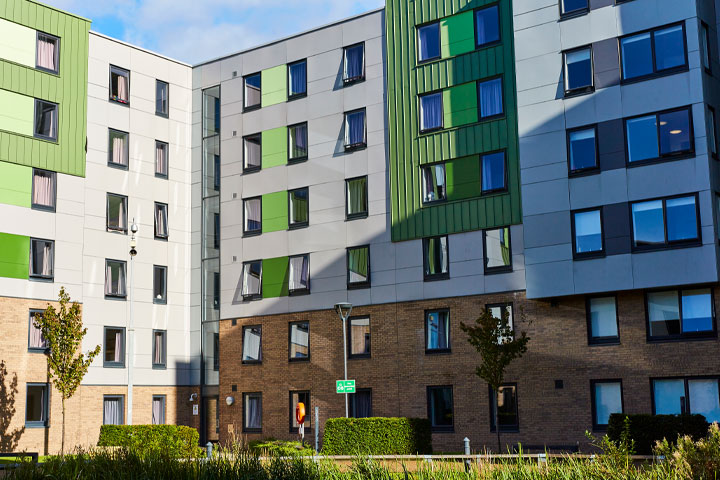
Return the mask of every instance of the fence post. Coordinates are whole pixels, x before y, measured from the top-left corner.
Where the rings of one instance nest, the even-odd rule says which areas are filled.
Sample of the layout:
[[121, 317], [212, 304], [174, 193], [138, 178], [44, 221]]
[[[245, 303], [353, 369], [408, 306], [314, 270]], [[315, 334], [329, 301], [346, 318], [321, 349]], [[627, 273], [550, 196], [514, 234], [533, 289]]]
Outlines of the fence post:
[[314, 410], [315, 416], [315, 450], [317, 454], [319, 451], [319, 408], [317, 405]]
[[[470, 454], [470, 442], [469, 438], [465, 437], [463, 441], [464, 445], [464, 455], [469, 456]], [[471, 460], [469, 458], [465, 458], [465, 471], [468, 472], [470, 471], [470, 464]]]
[[206, 443], [207, 457], [208, 460], [212, 458], [212, 452], [213, 446], [211, 442]]

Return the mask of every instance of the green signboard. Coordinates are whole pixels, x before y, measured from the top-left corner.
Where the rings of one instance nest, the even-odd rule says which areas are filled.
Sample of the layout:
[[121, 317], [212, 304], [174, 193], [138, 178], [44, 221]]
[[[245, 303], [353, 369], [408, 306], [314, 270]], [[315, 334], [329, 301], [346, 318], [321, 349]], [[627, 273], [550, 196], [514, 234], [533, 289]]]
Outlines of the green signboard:
[[339, 394], [355, 393], [355, 380], [336, 380], [336, 392]]

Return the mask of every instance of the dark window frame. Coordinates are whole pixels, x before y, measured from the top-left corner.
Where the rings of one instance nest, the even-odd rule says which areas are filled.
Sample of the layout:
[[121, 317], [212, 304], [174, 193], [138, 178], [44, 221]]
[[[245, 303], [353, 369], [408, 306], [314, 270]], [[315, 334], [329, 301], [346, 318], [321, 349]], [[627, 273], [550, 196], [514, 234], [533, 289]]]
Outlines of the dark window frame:
[[[152, 354], [151, 361], [153, 370], [167, 370], [167, 330], [153, 329], [152, 332]], [[157, 333], [162, 333], [163, 349], [163, 363], [156, 363], [154, 362], [156, 350], [155, 337]]]
[[651, 411], [653, 415], [656, 415], [656, 404], [654, 382], [656, 381], [669, 380], [683, 380], [684, 384], [684, 402], [682, 405], [682, 410], [681, 414], [691, 414], [692, 412], [689, 391], [689, 381], [694, 380], [714, 380], [718, 383], [718, 387], [720, 390], [720, 376], [714, 375], [701, 375], [697, 376], [678, 376], [656, 377], [650, 377]]
[[[451, 385], [432, 385], [426, 386], [426, 393], [427, 415], [431, 427], [431, 432], [436, 433], [452, 433], [455, 431], [454, 426], [455, 413], [454, 404], [454, 387]], [[450, 388], [451, 397], [452, 424], [448, 426], [432, 426], [431, 405], [431, 396], [430, 392], [433, 390], [447, 389]]]
[[[568, 177], [577, 177], [600, 173], [599, 150], [599, 145], [598, 124], [592, 124], [584, 126], [572, 128], [566, 130], [567, 154]], [[578, 132], [590, 130], [594, 130], [595, 158], [595, 166], [576, 169], [572, 169], [571, 156], [571, 134]]]
[[[435, 19], [415, 26], [416, 56], [415, 54], [417, 66], [422, 65], [442, 59], [442, 41], [440, 27], [440, 19]], [[420, 30], [437, 23], [438, 27], [438, 56], [432, 57], [425, 59], [420, 59]], [[475, 27], [474, 21], [472, 26]]]
[[[436, 205], [449, 202], [447, 192], [447, 170], [446, 165], [449, 161], [445, 160], [431, 163], [421, 164], [420, 167], [421, 172], [420, 177], [421, 186], [420, 190], [421, 198], [421, 202], [423, 207]], [[425, 201], [425, 170], [440, 166], [441, 164], [443, 168], [443, 184], [445, 188], [444, 193], [444, 198], [430, 201]]]
[[115, 228], [110, 226], [109, 223], [110, 197], [116, 197], [124, 199], [125, 209], [125, 223], [128, 224], [128, 213], [129, 203], [128, 196], [124, 195], [107, 192], [106, 195], [106, 231], [112, 233], [119, 233], [127, 236], [128, 231], [127, 227], [123, 229], [124, 228]]
[[[519, 410], [519, 399], [517, 382], [505, 382], [500, 385], [500, 388], [511, 387], [514, 389], [515, 395], [515, 416], [517, 421], [515, 425], [507, 426], [501, 426], [499, 431], [504, 433], [507, 432], [514, 433], [520, 431]], [[492, 388], [488, 385], [490, 417], [490, 432], [496, 432], [495, 418], [493, 408], [497, 401], [497, 395]]]
[[[126, 300], [127, 296], [127, 277], [125, 277], [125, 294], [109, 294], [105, 293], [104, 296], [105, 299]], [[112, 259], [107, 257], [105, 260], [105, 268], [107, 271], [108, 263], [109, 262], [117, 263], [122, 265], [126, 276], [127, 274], [127, 262], [123, 260]], [[106, 287], [105, 283], [103, 287]]]
[[[342, 68], [343, 76], [342, 75], [343, 86], [350, 86], [354, 84], [364, 82], [366, 78], [366, 55], [365, 42], [363, 41], [354, 44], [343, 47], [343, 64]], [[349, 49], [356, 47], [362, 45], [363, 49], [362, 74], [356, 77], [345, 78], [345, 74], [346, 52]]]
[[[606, 257], [606, 244], [604, 236], [605, 232], [604, 227], [604, 208], [601, 206], [595, 207], [574, 210], [570, 211], [573, 259], [576, 260], [580, 260]], [[586, 252], [577, 252], [576, 222], [575, 215], [579, 214], [592, 212], [599, 211], [600, 217], [600, 231], [601, 249], [596, 251]]]
[[[718, 337], [717, 328], [717, 315], [715, 309], [715, 292], [713, 286], [695, 286], [687, 288], [655, 288], [646, 290], [643, 295], [644, 299], [646, 334], [646, 343], [653, 343], [678, 342], [698, 340], [714, 339]], [[678, 303], [680, 330], [679, 335], [655, 336], [651, 335], [649, 311], [648, 295], [652, 293], [667, 293], [669, 292], [677, 292], [678, 298]], [[684, 291], [693, 290], [703, 290], [707, 288], [710, 292], [710, 302], [712, 318], [712, 330], [708, 331], [683, 333], [683, 317], [682, 296]]]
[[[58, 103], [38, 98], [34, 98], [33, 106], [33, 138], [50, 142], [57, 144], [60, 132], [60, 104]], [[40, 104], [44, 104], [53, 105], [55, 108], [55, 114], [57, 123], [55, 126], [55, 136], [47, 136], [36, 132], [38, 115]]]
[[[362, 245], [346, 248], [346, 285], [348, 290], [355, 289], [362, 289], [371, 287], [371, 259], [370, 244]], [[367, 280], [360, 282], [350, 282], [350, 250], [364, 249], [362, 248], [366, 248], [368, 252], [368, 265]]]
[[[503, 32], [502, 27], [500, 7], [500, 3], [496, 1], [496, 3], [484, 5], [473, 10], [473, 20], [474, 38], [475, 50], [482, 49], [497, 45], [502, 43], [503, 39]], [[492, 9], [490, 8], [497, 8], [498, 12], [498, 31], [499, 39], [494, 41], [481, 44], [478, 44], [477, 31], [477, 15], [479, 11]]]
[[590, 12], [590, 0], [586, 0], [586, 7], [569, 11], [570, 12], [564, 12], [564, 0], [558, 0], [559, 20], [561, 21], [586, 15]]
[[[53, 171], [33, 167], [32, 172], [31, 197], [31, 209], [36, 210], [50, 212], [56, 212], [57, 200], [57, 173]], [[35, 185], [34, 178], [36, 172], [40, 172], [49, 173], [52, 179], [53, 195], [53, 205], [49, 206], [33, 203], [32, 204], [32, 199], [35, 198], [34, 192], [35, 190]]]
[[[426, 355], [443, 354], [447, 354], [452, 353], [450, 318], [450, 308], [440, 308], [438, 309], [426, 309], [424, 312], [424, 341], [425, 353]], [[428, 348], [428, 337], [429, 333], [428, 326], [429, 315], [433, 313], [443, 313], [443, 312], [447, 313], [448, 330], [447, 341], [447, 348]]]
[[[287, 164], [291, 165], [304, 162], [308, 160], [309, 156], [309, 133], [308, 122], [307, 121], [289, 125], [287, 128], [288, 139]], [[305, 155], [298, 157], [291, 157], [290, 134], [292, 128], [305, 126], [306, 130], [306, 135], [307, 151]]]
[[[310, 209], [309, 202], [310, 204], [309, 185], [308, 187], [304, 187], [288, 190], [287, 193], [288, 219], [288, 230], [293, 230], [305, 228], [309, 226]], [[301, 222], [291, 222], [292, 197], [293, 193], [303, 191], [304, 189], [307, 193], [307, 214], [308, 220]]]
[[[367, 111], [366, 107], [362, 107], [356, 109], [344, 112], [343, 117], [343, 137], [344, 148], [345, 152], [350, 152], [365, 149], [367, 148]], [[358, 143], [350, 144], [345, 143], [345, 141], [348, 136], [347, 129], [349, 125], [348, 119], [348, 115], [349, 115], [363, 111], [364, 129], [363, 141]]]
[[[24, 427], [29, 428], [50, 428], [50, 412], [51, 400], [50, 402], [51, 391], [50, 384], [41, 382], [27, 382], [25, 392], [26, 393], [25, 400], [25, 414]], [[28, 391], [30, 387], [41, 387], [45, 389], [43, 401], [44, 400], [43, 410], [45, 414], [43, 419], [39, 421], [30, 421], [27, 419], [28, 413]]]
[[[262, 234], [262, 196], [255, 196], [255, 197], [242, 198], [243, 204], [242, 208], [243, 214], [243, 237], [257, 236]], [[256, 230], [246, 230], [247, 219], [246, 216], [246, 209], [245, 202], [259, 199], [260, 203], [260, 228]]]
[[[449, 235], [438, 235], [429, 237], [422, 238], [423, 273], [423, 278], [424, 282], [446, 280], [450, 278], [450, 248]], [[444, 273], [428, 274], [429, 265], [428, 252], [429, 241], [435, 239], [442, 239], [443, 237], [446, 239], [447, 251], [447, 272]]]
[[[168, 219], [169, 215], [169, 208], [168, 204], [160, 202], [154, 202], [154, 237], [157, 240], [162, 240], [167, 241], [169, 238], [169, 223]], [[166, 220], [167, 224], [165, 227], [167, 231], [165, 235], [162, 235], [158, 233], [157, 217], [156, 214], [158, 206], [164, 207], [166, 216]]]
[[[170, 109], [169, 100], [169, 89], [170, 85], [169, 82], [161, 81], [163, 80], [156, 79], [156, 100], [155, 102], [156, 106], [155, 111], [155, 115], [165, 118], [169, 118], [169, 107]], [[161, 84], [166, 86], [166, 91], [167, 95], [166, 104], [167, 110], [166, 112], [160, 111], [157, 108], [159, 99], [157, 97], [158, 88]]]
[[[242, 173], [244, 174], [257, 172], [262, 170], [262, 132], [258, 132], [258, 133], [246, 135], [242, 137], [242, 151], [243, 163], [242, 165], [243, 169]], [[259, 157], [260, 155], [260, 166], [247, 166], [246, 149], [246, 141], [251, 138], [256, 138], [256, 136], [259, 140], [260, 150]]]
[[[29, 260], [28, 279], [32, 281], [37, 281], [54, 282], [55, 264], [55, 242], [54, 240], [35, 237], [30, 237]], [[49, 242], [51, 245], [52, 275], [48, 275], [50, 276], [34, 273], [32, 272], [34, 247], [35, 242]]]
[[[484, 306], [485, 310], [492, 314], [491, 309], [498, 308], [506, 310], [509, 308], [508, 319], [509, 326], [513, 332], [515, 331], [514, 316], [514, 303], [511, 301], [509, 302], [489, 303]], [[505, 313], [501, 311], [501, 317], [495, 317], [498, 321], [502, 320], [502, 315]]]
[[[635, 32], [618, 37], [618, 46], [620, 73], [620, 84], [623, 85], [651, 79], [689, 71], [689, 60], [687, 36], [687, 30], [684, 19], [683, 21], [672, 23]], [[646, 34], [650, 33], [651, 57], [653, 72], [648, 74], [626, 79], [623, 67], [623, 54], [622, 41], [632, 37]], [[684, 55], [684, 65], [657, 71], [657, 57], [655, 47], [655, 32], [665, 30], [677, 26], [682, 26]]]
[[220, 359], [219, 354], [220, 348], [219, 333], [213, 332], [213, 371], [219, 371], [220, 367]]
[[119, 425], [125, 425], [125, 395], [121, 394], [111, 394], [109, 395], [103, 395], [103, 425], [107, 425], [104, 410], [104, 404], [105, 400], [118, 400], [119, 402], [120, 421]]
[[[479, 155], [480, 169], [481, 196], [485, 197], [508, 192], [509, 177], [508, 166], [507, 149], [502, 149], [485, 152]], [[499, 153], [503, 153], [503, 187], [494, 189], [484, 190], [482, 189], [483, 178], [482, 174], [483, 170], [483, 158], [490, 155], [498, 154]]]
[[[719, 157], [718, 139], [717, 118], [715, 108], [708, 104], [706, 113], [710, 119], [712, 123], [713, 131], [713, 143], [709, 142], [710, 148], [709, 152], [711, 157], [717, 160]], [[708, 134], [706, 131], [706, 137]]]
[[[507, 113], [507, 103], [504, 78], [504, 74], [499, 74], [493, 76], [481, 79], [474, 82], [476, 85], [475, 89], [477, 110], [477, 115], [478, 119], [476, 123], [486, 122], [506, 118]], [[486, 116], [482, 116], [482, 109], [480, 93], [480, 86], [482, 84], [491, 82], [500, 78], [502, 100], [501, 105], [502, 109], [502, 113]]]
[[[167, 396], [164, 394], [154, 394], [151, 401], [153, 402], [157, 399], [162, 399], [162, 406], [163, 404], [161, 423], [160, 422], [159, 425], [163, 425], [167, 423], [167, 414], [166, 416], [167, 408]], [[152, 405], [151, 403], [151, 407], [152, 409]], [[152, 417], [151, 420], [152, 422]]]
[[[706, 47], [707, 51], [704, 53], [707, 57], [708, 67], [704, 65], [706, 59], [701, 57], [701, 65], [706, 73], [709, 75], [712, 75], [712, 47], [710, 31], [709, 27], [706, 22], [700, 19], [700, 28], [698, 33], [702, 36], [704, 32], [704, 39], [700, 38], [700, 49], [701, 55]], [[703, 48], [703, 40], [706, 46]]]
[[[423, 93], [417, 95], [418, 101], [418, 129], [419, 135], [434, 133], [442, 130], [445, 128], [444, 123], [444, 105], [443, 90], [439, 89]], [[425, 97], [431, 96], [434, 95], [440, 95], [441, 113], [441, 122], [440, 126], [429, 128], [422, 129], [422, 117], [423, 113], [422, 104], [422, 99]]]
[[[685, 106], [680, 107], [656, 112], [649, 112], [644, 114], [623, 118], [625, 160], [627, 168], [676, 160], [694, 157], [696, 152], [695, 143], [695, 137], [692, 106]], [[627, 122], [633, 119], [655, 116], [657, 137], [658, 157], [634, 161], [630, 162], [630, 151], [628, 141], [629, 140]], [[660, 115], [675, 113], [675, 112], [686, 111], [688, 114], [688, 120], [690, 147], [689, 150], [681, 151], [663, 155], [661, 151]]]
[[[127, 69], [111, 64], [109, 66], [109, 101], [117, 104], [129, 107], [130, 105], [130, 75], [131, 71]], [[116, 75], [122, 75], [126, 76], [127, 80], [128, 98], [127, 102], [125, 102], [116, 97], [112, 96], [112, 80], [113, 70]]]
[[[243, 76], [243, 113], [261, 109], [262, 107], [262, 72], [255, 72], [257, 73], [248, 74]], [[247, 78], [258, 76], [260, 77], [260, 102], [257, 104], [249, 106], [247, 104]]]
[[32, 347], [30, 344], [30, 332], [33, 327], [34, 329], [33, 322], [33, 316], [37, 314], [41, 314], [45, 311], [41, 309], [34, 309], [30, 308], [29, 310], [28, 333], [28, 352], [33, 353], [42, 353], [44, 354], [49, 352], [49, 347]]
[[[346, 394], [350, 396], [355, 395], [354, 397], [348, 397], [349, 409], [349, 418], [369, 418], [373, 416], [373, 403], [372, 388], [357, 388], [355, 394]], [[370, 415], [367, 417], [357, 417], [357, 404], [356, 399], [358, 393], [369, 394], [370, 403]]]
[[[43, 72], [59, 76], [60, 74], [60, 44], [61, 40], [58, 36], [47, 33], [43, 31], [37, 30], [36, 33], [35, 64], [35, 69]], [[38, 60], [38, 44], [41, 36], [45, 36], [55, 41], [55, 47], [54, 58], [57, 69], [53, 70], [40, 66]]]
[[[592, 93], [595, 91], [594, 67], [594, 50], [592, 44], [585, 45], [567, 50], [562, 52], [563, 60], [563, 82], [564, 98], [570, 98]], [[586, 50], [590, 50], [590, 85], [571, 89], [568, 88], [569, 79], [567, 74], [568, 70], [567, 57], [568, 54], [579, 52]]]
[[[372, 352], [372, 331], [373, 333], [371, 316], [369, 315], [358, 315], [347, 318], [347, 342], [349, 346], [347, 353], [348, 360], [355, 359], [364, 359], [371, 358]], [[352, 320], [362, 320], [367, 318], [370, 338], [370, 349], [369, 353], [353, 354], [352, 351]]]
[[[124, 131], [112, 128], [108, 128], [108, 153], [107, 166], [118, 169], [123, 170], [129, 170], [129, 159], [130, 141], [129, 132]], [[122, 164], [116, 163], [112, 161], [113, 154], [112, 147], [110, 140], [112, 139], [112, 133], [120, 134], [124, 136], [127, 143], [127, 150], [125, 158], [126, 164]]]
[[304, 424], [307, 424], [304, 429], [306, 433], [312, 432], [312, 423], [311, 394], [311, 390], [289, 390], [289, 433], [294, 434], [298, 434], [299, 428], [297, 427], [293, 427], [293, 422], [295, 419], [295, 412], [293, 408], [293, 395], [307, 395], [308, 401], [306, 406], [305, 404], [305, 410], [306, 414]]
[[590, 380], [590, 388], [592, 424], [593, 425], [592, 430], [598, 432], [604, 432], [608, 430], [608, 424], [597, 424], [597, 407], [596, 392], [595, 388], [597, 384], [612, 384], [619, 383], [620, 385], [621, 409], [623, 414], [625, 411], [624, 394], [624, 390], [621, 378], [617, 378], [613, 379], [596, 379]]
[[[512, 233], [509, 225], [508, 226], [484, 229], [483, 230], [483, 257], [484, 275], [498, 274], [512, 272], [513, 267]], [[487, 255], [487, 231], [497, 230], [500, 229], [508, 229], [508, 244], [510, 264], [506, 266], [488, 267], [488, 263], [489, 259]]]
[[[359, 176], [345, 179], [345, 220], [348, 221], [365, 218], [369, 217], [369, 175], [363, 175]], [[349, 199], [348, 195], [349, 191], [349, 186], [350, 182], [358, 180], [365, 178], [365, 188], [366, 210], [363, 212], [350, 214], [348, 213], [349, 207]]]
[[[247, 301], [258, 300], [262, 299], [262, 260], [260, 259], [245, 261], [242, 264], [242, 271], [241, 275], [243, 275], [241, 289], [241, 296], [243, 297], [243, 301]], [[260, 263], [260, 277], [259, 281], [260, 287], [259, 292], [246, 295], [242, 295], [242, 291], [244, 287], [244, 273], [246, 265], [250, 265], [256, 263]]]
[[[588, 345], [616, 345], [620, 344], [620, 326], [619, 321], [618, 298], [616, 294], [611, 294], [609, 295], [597, 295], [587, 296], [585, 300]], [[614, 298], [616, 328], [618, 333], [617, 336], [607, 337], [593, 336], [592, 329], [591, 309], [590, 309], [592, 300], [603, 298]]]
[[[103, 344], [102, 348], [103, 358], [103, 368], [119, 368], [124, 369], [126, 365], [127, 341], [127, 332], [125, 327], [104, 325], [103, 328]], [[121, 356], [122, 360], [119, 362], [107, 360], [106, 351], [107, 347], [106, 343], [108, 330], [117, 331], [122, 331], [122, 349]]]
[[310, 276], [310, 253], [300, 254], [292, 255], [288, 256], [288, 266], [291, 259], [296, 258], [307, 258], [308, 274], [308, 286], [305, 288], [291, 289], [289, 288], [288, 292], [288, 296], [297, 296], [306, 295], [311, 293]]
[[[154, 174], [156, 178], [168, 179], [169, 175], [169, 144], [170, 143], [158, 140], [155, 140], [156, 150], [155, 159], [154, 164], [155, 162]], [[164, 147], [166, 156], [166, 164], [167, 173], [165, 174], [158, 172], [157, 165], [157, 148], [161, 145]]]
[[[254, 324], [250, 325], [243, 325], [242, 330], [242, 339], [241, 362], [242, 365], [259, 365], [263, 363], [262, 340], [263, 339], [262, 326], [261, 324]], [[260, 329], [259, 355], [259, 360], [247, 360], [243, 359], [245, 350], [245, 331], [249, 329], [255, 329], [258, 328]]]
[[[635, 253], [647, 251], [653, 251], [680, 248], [696, 247], [702, 244], [701, 220], [699, 202], [699, 195], [696, 191], [695, 193], [684, 194], [655, 198], [639, 200], [628, 203], [630, 226], [631, 252]], [[663, 244], [653, 245], [635, 245], [635, 234], [632, 209], [633, 205], [650, 202], [653, 201], [662, 201], [663, 219], [663, 224], [665, 240]], [[667, 210], [666, 205], [666, 201], [680, 198], [686, 198], [689, 197], [694, 197], [695, 201], [696, 221], [696, 238], [693, 239], [668, 242]]]
[[[167, 289], [168, 267], [160, 265], [153, 265], [153, 304], [159, 304], [163, 305], [167, 304]], [[164, 290], [162, 299], [157, 299], [155, 295], [155, 269], [160, 269], [164, 271]]]
[[[310, 320], [300, 320], [296, 321], [288, 322], [288, 362], [309, 362], [311, 357], [310, 338]], [[292, 333], [292, 329], [293, 325], [297, 325], [299, 324], [307, 324], [308, 338], [308, 343], [307, 347], [308, 351], [308, 355], [305, 357], [291, 357]]]
[[[242, 433], [262, 433], [263, 414], [262, 399], [262, 392], [242, 392]], [[260, 410], [261, 428], [247, 428], [246, 403], [246, 397], [251, 396], [258, 396], [260, 399]]]
[[[286, 84], [287, 82], [286, 94], [287, 102], [292, 101], [298, 99], [307, 97], [308, 84], [307, 77], [307, 65], [307, 58], [306, 58], [291, 62], [286, 65], [287, 74]], [[305, 88], [304, 92], [291, 95], [290, 91], [291, 85], [290, 68], [293, 66], [301, 64], [301, 63], [305, 63], [306, 73], [305, 84]]]

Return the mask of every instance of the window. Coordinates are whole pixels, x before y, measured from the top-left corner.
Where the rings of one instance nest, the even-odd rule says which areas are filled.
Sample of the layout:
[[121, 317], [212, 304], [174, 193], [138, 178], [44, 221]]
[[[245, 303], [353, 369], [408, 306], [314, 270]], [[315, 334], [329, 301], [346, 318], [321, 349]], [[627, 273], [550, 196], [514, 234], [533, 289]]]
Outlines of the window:
[[602, 381], [591, 381], [591, 387], [593, 422], [593, 430], [606, 430], [608, 426], [610, 415], [614, 413], [623, 413], [622, 384], [620, 380], [606, 380]]
[[[514, 324], [512, 304], [510, 303], [504, 303], [502, 304], [490, 304], [486, 305], [486, 309], [490, 312], [493, 317], [498, 320], [498, 326], [503, 322], [507, 322], [508, 327], [514, 331]], [[500, 338], [499, 344], [505, 343], [505, 338]], [[508, 338], [508, 340], [512, 340], [512, 338]]]
[[243, 432], [262, 432], [262, 393], [243, 393]]
[[166, 395], [154, 395], [152, 398], [152, 425], [161, 425], [165, 424], [166, 399]]
[[52, 73], [59, 74], [59, 49], [60, 39], [47, 33], [37, 32], [36, 47], [36, 68]]
[[420, 132], [423, 133], [441, 129], [443, 128], [443, 107], [442, 92], [433, 93], [419, 96], [420, 104]]
[[35, 98], [35, 110], [34, 137], [53, 141], [57, 141], [58, 121], [58, 105], [54, 103], [41, 100]]
[[689, 108], [682, 109], [632, 118], [626, 120], [627, 152], [629, 163], [647, 161], [694, 153], [694, 144], [692, 122]]
[[31, 238], [30, 243], [30, 277], [37, 279], [53, 280], [54, 274], [54, 241], [50, 240], [39, 239]]
[[262, 233], [262, 201], [261, 197], [256, 197], [243, 200], [244, 208], [244, 235], [256, 235]]
[[103, 398], [103, 425], [120, 425], [124, 424], [124, 396], [110, 395], [105, 395]]
[[243, 364], [256, 363], [262, 363], [262, 352], [261, 345], [262, 327], [260, 326], [243, 326], [243, 339], [242, 362]]
[[519, 424], [517, 400], [517, 387], [513, 384], [507, 384], [500, 387], [496, 393], [489, 387], [490, 405], [491, 431], [495, 432], [496, 428], [495, 412], [497, 407], [497, 421], [500, 427], [500, 431], [506, 431], [515, 432], [519, 430]]
[[428, 415], [431, 425], [431, 430], [435, 432], [450, 432], [454, 431], [453, 394], [452, 386], [427, 386], [427, 393]]
[[710, 47], [711, 43], [709, 29], [707, 25], [703, 22], [701, 22], [700, 37], [701, 35], [700, 42], [701, 54], [702, 62], [703, 66], [708, 73], [711, 71], [711, 49]]
[[348, 394], [349, 408], [349, 416], [352, 418], [368, 418], [373, 416], [372, 409], [372, 390], [368, 388], [356, 389], [356, 393], [352, 394]]
[[364, 218], [368, 216], [368, 180], [367, 176], [364, 176], [346, 180], [346, 219], [349, 220], [359, 218]]
[[108, 165], [128, 169], [129, 153], [129, 135], [128, 133], [112, 129], [109, 128]]
[[32, 209], [55, 211], [56, 199], [56, 185], [57, 177], [55, 172], [37, 169], [33, 169], [32, 200]]
[[308, 130], [307, 123], [302, 123], [288, 127], [289, 142], [288, 157], [288, 162], [291, 163], [302, 161], [308, 159]]
[[450, 352], [450, 337], [449, 310], [445, 309], [443, 310], [425, 311], [425, 339], [426, 343], [425, 348], [427, 353]]
[[679, 197], [638, 202], [631, 204], [633, 237], [633, 248], [638, 249], [644, 249], [661, 248], [667, 246], [689, 244], [696, 243], [699, 239], [699, 232], [697, 202], [697, 196]]
[[418, 41], [418, 62], [425, 62], [437, 59], [441, 57], [440, 46], [440, 30], [438, 21], [417, 28]]
[[243, 278], [242, 295], [244, 300], [256, 299], [261, 297], [262, 262], [258, 260], [259, 261], [245, 262], [243, 265]]
[[370, 286], [370, 253], [369, 246], [353, 247], [347, 249], [347, 271], [348, 269], [347, 284], [347, 288], [361, 288]]
[[476, 47], [483, 47], [498, 42], [500, 39], [499, 14], [497, 5], [491, 7], [478, 10], [475, 13]]
[[496, 116], [503, 115], [502, 78], [496, 78], [494, 79], [478, 83], [478, 94], [480, 106], [479, 108], [481, 120]]
[[288, 191], [289, 211], [289, 228], [291, 229], [305, 227], [309, 225], [309, 189], [307, 187]]
[[153, 330], [152, 335], [153, 340], [152, 349], [152, 367], [155, 369], [165, 369], [167, 362], [167, 332], [164, 330]]
[[711, 289], [694, 289], [648, 292], [646, 295], [648, 323], [648, 339], [654, 339], [706, 337], [715, 335], [715, 321], [713, 303], [713, 297]]
[[243, 169], [244, 173], [260, 170], [261, 166], [262, 149], [261, 142], [261, 134], [256, 134], [244, 137], [243, 141], [244, 145], [244, 160]]
[[505, 191], [507, 190], [506, 179], [505, 154], [504, 152], [486, 154], [481, 156], [481, 161], [482, 193], [486, 194]]
[[156, 115], [168, 117], [169, 111], [169, 84], [160, 80], [156, 80]]
[[423, 204], [446, 200], [447, 196], [446, 183], [445, 164], [436, 164], [432, 165], [427, 165], [422, 167], [423, 187]]
[[168, 176], [169, 145], [166, 142], [156, 141], [155, 144], [155, 176], [158, 177], [167, 178]]
[[219, 353], [220, 347], [219, 333], [213, 333], [213, 371], [219, 371], [220, 361]]
[[260, 72], [255, 74], [244, 77], [244, 110], [247, 111], [259, 108], [261, 107], [261, 76]]
[[290, 398], [289, 407], [290, 405], [289, 417], [290, 433], [298, 433], [299, 425], [296, 419], [296, 408], [299, 403], [303, 403], [306, 414], [303, 424], [305, 429], [311, 428], [312, 418], [312, 413], [310, 401], [310, 391], [290, 391]]
[[719, 386], [717, 378], [692, 378], [686, 379], [681, 378], [677, 379], [656, 379], [652, 381], [653, 387], [653, 414], [657, 415], [666, 414], [702, 414], [708, 422], [720, 422], [720, 409]]
[[716, 118], [715, 111], [712, 107], [708, 105], [707, 110], [707, 126], [706, 124], [707, 133], [706, 131], [709, 146], [709, 150], [711, 154], [716, 159], [718, 156], [717, 131], [716, 126]]
[[441, 236], [439, 237], [423, 238], [424, 281], [440, 279], [445, 279], [449, 278], [449, 257], [448, 236]]
[[104, 367], [125, 367], [125, 328], [121, 327], [104, 327]]
[[110, 65], [110, 100], [119, 103], [129, 105], [129, 93], [130, 89], [129, 85], [130, 77], [130, 73], [128, 70]]
[[348, 150], [358, 148], [366, 147], [366, 129], [365, 108], [351, 112], [345, 112], [345, 131], [344, 135], [345, 139], [345, 149]]
[[512, 255], [510, 239], [510, 227], [504, 227], [499, 229], [489, 230], [485, 230], [483, 234], [484, 244], [484, 257], [485, 273], [506, 272], [512, 270]]
[[348, 335], [348, 342], [350, 346], [349, 358], [357, 358], [370, 357], [371, 353], [371, 342], [370, 317], [355, 317], [348, 320], [349, 324]]
[[597, 151], [597, 136], [596, 127], [593, 127], [577, 129], [568, 131], [568, 150], [569, 170], [570, 174], [578, 173], [593, 170], [598, 168]]
[[219, 311], [220, 307], [220, 272], [213, 272], [213, 309]]
[[584, 13], [588, 11], [588, 0], [560, 0], [560, 10], [561, 16]]
[[585, 47], [563, 53], [564, 61], [565, 95], [567, 96], [575, 94], [590, 92], [594, 90], [593, 73], [592, 47]]
[[44, 383], [45, 384], [28, 383], [26, 393], [26, 414], [25, 427], [47, 427], [49, 418], [49, 391], [48, 384]]
[[586, 257], [595, 257], [604, 253], [604, 247], [602, 227], [602, 213], [601, 209], [591, 209], [572, 213], [573, 236], [574, 250], [573, 252], [576, 259]]
[[127, 197], [125, 196], [108, 193], [107, 196], [107, 231], [111, 231], [127, 233]]
[[363, 80], [365, 79], [364, 50], [364, 43], [349, 46], [344, 48], [343, 80], [344, 84], [349, 84]]
[[42, 317], [44, 310], [30, 310], [29, 315], [28, 345], [28, 350], [32, 352], [39, 352], [44, 353], [48, 347], [47, 342], [42, 333], [41, 329], [34, 324], [35, 317]]
[[289, 295], [305, 294], [310, 293], [309, 264], [309, 254], [288, 257], [289, 259]]
[[606, 343], [619, 343], [619, 338], [616, 299], [615, 297], [599, 297], [597, 298], [589, 298], [586, 303], [589, 338], [589, 343], [593, 344]]
[[673, 73], [687, 68], [686, 50], [684, 24], [678, 24], [672, 26], [632, 35], [620, 39], [621, 67], [623, 80], [634, 80], [658, 74]]
[[288, 98], [289, 100], [306, 96], [307, 94], [307, 60], [301, 60], [288, 65]]
[[126, 274], [126, 261], [110, 260], [106, 260], [105, 291], [105, 296], [110, 297], [115, 297], [126, 298]]
[[155, 209], [154, 222], [154, 231], [156, 239], [168, 239], [168, 205], [163, 203], [155, 202], [154, 209]]
[[293, 322], [289, 324], [289, 361], [308, 360], [310, 355], [309, 334], [309, 322], [305, 321], [300, 322]]
[[213, 213], [213, 249], [220, 249], [220, 213]]
[[167, 267], [163, 266], [153, 265], [153, 303], [160, 304], [167, 304]]

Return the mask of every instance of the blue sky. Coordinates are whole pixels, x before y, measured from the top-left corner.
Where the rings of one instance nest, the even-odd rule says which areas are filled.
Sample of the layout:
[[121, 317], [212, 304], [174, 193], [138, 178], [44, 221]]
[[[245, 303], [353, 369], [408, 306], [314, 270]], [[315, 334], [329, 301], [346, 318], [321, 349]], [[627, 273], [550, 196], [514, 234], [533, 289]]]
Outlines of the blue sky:
[[45, 3], [88, 18], [93, 21], [91, 30], [120, 39], [189, 63], [196, 63], [299, 32], [337, 20], [383, 6], [385, 0], [111, 0], [41, 0]]

